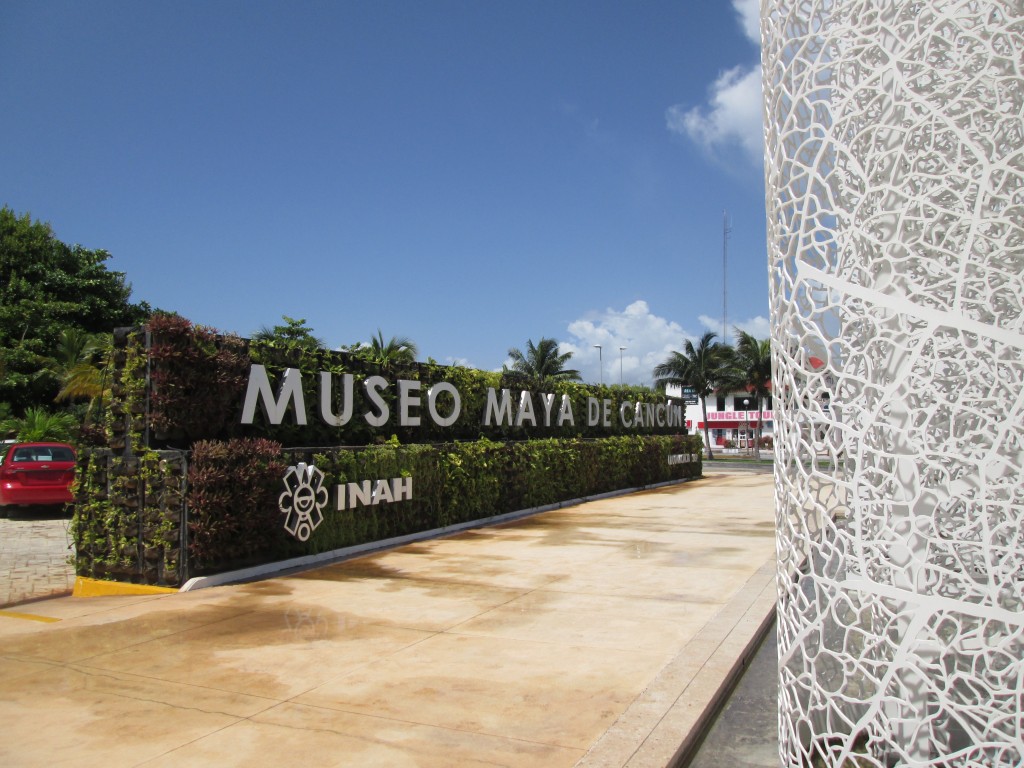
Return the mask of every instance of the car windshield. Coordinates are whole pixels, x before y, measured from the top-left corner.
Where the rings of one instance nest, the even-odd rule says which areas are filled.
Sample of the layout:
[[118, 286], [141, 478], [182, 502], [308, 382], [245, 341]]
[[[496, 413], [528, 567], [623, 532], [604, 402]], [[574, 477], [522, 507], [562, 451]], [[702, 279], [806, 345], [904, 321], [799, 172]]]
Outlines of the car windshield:
[[15, 448], [11, 451], [10, 462], [27, 462], [74, 461], [74, 455], [70, 448], [59, 446], [24, 446]]

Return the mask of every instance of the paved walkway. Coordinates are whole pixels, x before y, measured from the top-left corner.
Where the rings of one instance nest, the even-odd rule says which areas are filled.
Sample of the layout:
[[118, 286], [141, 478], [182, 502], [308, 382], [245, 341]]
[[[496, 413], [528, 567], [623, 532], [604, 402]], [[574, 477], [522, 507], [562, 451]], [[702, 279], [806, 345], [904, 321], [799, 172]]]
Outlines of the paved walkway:
[[666, 766], [701, 728], [713, 703], [770, 618], [775, 600], [772, 478], [769, 474], [719, 474], [691, 483], [595, 501], [497, 526], [430, 540], [301, 573], [260, 582], [159, 596], [52, 599], [0, 611], [0, 765], [35, 766], [281, 766]]
[[44, 510], [18, 510], [12, 519], [0, 517], [0, 607], [15, 605], [32, 600], [71, 593], [75, 580], [73, 568], [67, 561], [73, 553], [68, 532], [69, 518]]

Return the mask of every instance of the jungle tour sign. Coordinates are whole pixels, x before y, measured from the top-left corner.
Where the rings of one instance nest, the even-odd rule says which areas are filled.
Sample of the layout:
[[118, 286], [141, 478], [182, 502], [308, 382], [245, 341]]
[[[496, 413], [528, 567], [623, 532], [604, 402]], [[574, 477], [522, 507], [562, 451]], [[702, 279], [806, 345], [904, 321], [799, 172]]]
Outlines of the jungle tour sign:
[[[390, 426], [419, 427], [425, 418], [442, 428], [454, 425], [462, 414], [462, 397], [456, 385], [446, 381], [436, 382], [424, 392], [420, 381], [407, 379], [391, 381], [380, 375], [367, 376], [360, 384], [358, 392], [365, 410], [355, 414], [356, 384], [355, 375], [319, 371], [318, 382], [319, 418], [328, 426], [343, 427], [355, 419], [361, 419], [372, 428], [384, 428]], [[658, 428], [684, 428], [684, 408], [680, 401], [669, 400], [659, 403], [635, 402], [628, 400], [616, 402], [609, 398], [586, 397], [585, 413], [575, 414], [570, 396], [521, 390], [515, 397], [511, 389], [487, 388], [484, 408], [478, 419], [483, 426], [576, 428], [578, 417], [582, 426], [611, 428], [613, 424], [627, 430]], [[275, 391], [265, 365], [253, 364], [250, 370], [241, 416], [241, 424], [253, 425], [259, 407], [269, 425], [281, 425], [290, 411], [295, 424], [307, 425], [306, 383], [299, 368], [286, 368]], [[336, 384], [340, 384], [340, 398], [333, 397]], [[385, 394], [392, 394], [390, 405]]]

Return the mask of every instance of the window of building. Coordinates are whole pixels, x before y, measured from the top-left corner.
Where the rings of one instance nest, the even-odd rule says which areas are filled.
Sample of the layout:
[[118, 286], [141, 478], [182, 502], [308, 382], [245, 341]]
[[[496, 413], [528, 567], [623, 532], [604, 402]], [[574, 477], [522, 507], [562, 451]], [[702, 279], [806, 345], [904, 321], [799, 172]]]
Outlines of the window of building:
[[726, 411], [726, 398], [724, 395], [716, 396], [716, 409], [719, 411]]

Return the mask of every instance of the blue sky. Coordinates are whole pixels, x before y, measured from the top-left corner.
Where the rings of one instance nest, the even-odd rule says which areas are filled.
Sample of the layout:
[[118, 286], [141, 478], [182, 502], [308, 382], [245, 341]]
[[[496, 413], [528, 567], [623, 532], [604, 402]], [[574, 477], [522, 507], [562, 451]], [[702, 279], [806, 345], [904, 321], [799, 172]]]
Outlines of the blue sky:
[[619, 381], [635, 383], [651, 383], [651, 368], [686, 339], [722, 327], [723, 211], [730, 213], [728, 323], [767, 336], [767, 275], [755, 0], [615, 2], [452, 2], [443, 0], [350, 2], [73, 2], [5, 0], [0, 30], [0, 203], [50, 223], [61, 240], [111, 252], [110, 268], [127, 273], [135, 299], [178, 312], [197, 323], [246, 336], [286, 315], [303, 318], [331, 347], [367, 340], [377, 332], [410, 337], [425, 359], [499, 369], [509, 350], [545, 336], [559, 339], [587, 380]]

